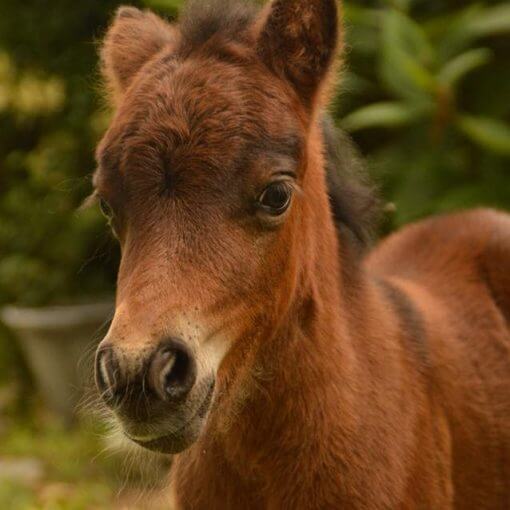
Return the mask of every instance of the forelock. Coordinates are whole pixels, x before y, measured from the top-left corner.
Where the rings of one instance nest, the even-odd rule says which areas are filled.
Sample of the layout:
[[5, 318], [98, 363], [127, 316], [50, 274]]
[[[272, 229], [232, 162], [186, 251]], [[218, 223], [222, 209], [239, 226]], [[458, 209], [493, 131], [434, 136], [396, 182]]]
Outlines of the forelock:
[[179, 26], [182, 38], [182, 47], [187, 51], [191, 51], [204, 45], [213, 38], [219, 37], [228, 41], [241, 42], [245, 39], [248, 27], [254, 22], [258, 9], [250, 0], [189, 0], [186, 4], [179, 19]]

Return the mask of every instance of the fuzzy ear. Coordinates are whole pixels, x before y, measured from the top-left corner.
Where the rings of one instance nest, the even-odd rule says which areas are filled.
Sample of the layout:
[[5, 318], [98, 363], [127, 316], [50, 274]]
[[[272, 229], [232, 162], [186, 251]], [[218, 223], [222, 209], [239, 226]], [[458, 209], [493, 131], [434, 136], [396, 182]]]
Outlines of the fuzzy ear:
[[339, 43], [339, 24], [336, 0], [273, 0], [261, 29], [258, 42], [258, 52], [266, 64], [274, 71], [283, 76], [293, 85], [306, 107], [310, 107], [320, 86], [325, 79], [334, 61]]
[[108, 30], [100, 51], [102, 66], [102, 71], [107, 83], [115, 95], [119, 95], [124, 92], [143, 65], [162, 49], [165, 45], [175, 45], [176, 31], [172, 26], [154, 14], [148, 11], [141, 11], [133, 7], [119, 7], [113, 22]]

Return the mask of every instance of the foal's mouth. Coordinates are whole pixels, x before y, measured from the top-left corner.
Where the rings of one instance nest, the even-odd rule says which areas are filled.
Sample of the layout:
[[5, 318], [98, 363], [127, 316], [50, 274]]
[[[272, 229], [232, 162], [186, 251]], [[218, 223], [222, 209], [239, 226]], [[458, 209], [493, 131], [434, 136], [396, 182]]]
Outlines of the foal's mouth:
[[176, 454], [180, 453], [191, 446], [197, 439], [201, 431], [203, 423], [211, 405], [215, 386], [215, 382], [213, 378], [208, 387], [206, 395], [196, 411], [182, 426], [172, 433], [154, 437], [136, 437], [124, 431], [125, 436], [138, 445], [148, 450], [159, 453], [168, 454]]

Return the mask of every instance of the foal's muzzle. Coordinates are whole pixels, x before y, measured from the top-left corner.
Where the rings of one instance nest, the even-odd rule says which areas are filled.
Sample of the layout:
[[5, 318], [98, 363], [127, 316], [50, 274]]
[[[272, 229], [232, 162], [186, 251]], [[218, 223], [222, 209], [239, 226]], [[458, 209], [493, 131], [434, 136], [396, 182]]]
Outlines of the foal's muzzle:
[[112, 408], [132, 405], [138, 396], [137, 389], [142, 390], [143, 395], [146, 399], [163, 401], [169, 403], [174, 403], [186, 398], [195, 383], [197, 374], [195, 358], [184, 343], [175, 339], [166, 339], [155, 350], [136, 362], [131, 361], [115, 351], [114, 347], [106, 345], [100, 348], [96, 356], [96, 383], [105, 403]]
[[180, 452], [196, 440], [210, 405], [214, 388], [214, 376], [204, 377], [198, 383], [196, 358], [187, 345], [179, 339], [169, 338], [161, 341], [156, 348], [124, 351], [110, 343], [102, 344], [97, 352], [95, 371], [97, 386], [105, 403], [112, 409], [122, 425], [126, 436], [143, 447], [165, 453], [175, 453]]

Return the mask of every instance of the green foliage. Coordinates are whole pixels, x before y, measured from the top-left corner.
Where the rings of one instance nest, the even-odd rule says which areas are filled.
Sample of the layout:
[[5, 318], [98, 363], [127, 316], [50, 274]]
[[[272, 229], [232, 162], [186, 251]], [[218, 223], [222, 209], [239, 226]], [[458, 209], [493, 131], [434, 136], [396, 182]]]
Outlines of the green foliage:
[[32, 483], [3, 479], [0, 484], [0, 507], [15, 510], [35, 509], [39, 508], [61, 510], [112, 509], [114, 505], [121, 481], [118, 475], [120, 460], [105, 454], [97, 455], [104, 449], [101, 439], [105, 434], [104, 430], [83, 425], [79, 429], [65, 430], [49, 423], [32, 426], [20, 422], [14, 424], [6, 431], [2, 432], [0, 454], [3, 460], [28, 459], [40, 463], [42, 479]]
[[160, 11], [168, 16], [174, 16], [178, 11], [178, 10], [182, 5], [182, 0], [145, 0], [144, 2], [146, 6], [152, 9]]
[[[40, 409], [34, 409], [29, 420], [10, 420], [2, 425], [0, 432], [0, 459], [2, 463], [2, 477], [0, 481], [0, 508], [8, 510], [112, 510], [116, 509], [145, 510], [169, 510], [167, 499], [159, 497], [159, 490], [166, 482], [170, 459], [117, 448], [106, 426], [99, 423], [97, 419], [85, 419], [71, 429], [63, 427], [52, 420]], [[8, 467], [20, 462], [36, 463], [36, 474], [31, 470]]]
[[95, 92], [96, 70], [96, 50], [92, 40], [103, 30], [117, 3], [113, 0], [98, 0], [73, 4], [60, 0], [50, 3], [39, 0], [4, 5], [0, 19], [0, 304], [8, 302], [29, 305], [92, 299], [102, 294], [112, 294], [115, 275], [115, 250], [97, 210], [79, 210], [79, 206], [91, 190], [90, 175], [94, 168], [93, 150], [101, 129], [101, 108]]
[[510, 98], [508, 59], [510, 48], [510, 8], [507, 3], [477, 4], [469, 2], [421, 1], [352, 1], [346, 6], [348, 52], [347, 75], [341, 84], [335, 111], [339, 124], [353, 135], [369, 158], [373, 172], [381, 184], [385, 197], [395, 203], [394, 227], [433, 213], [481, 205], [509, 208], [510, 204]]

